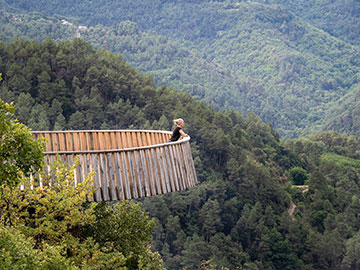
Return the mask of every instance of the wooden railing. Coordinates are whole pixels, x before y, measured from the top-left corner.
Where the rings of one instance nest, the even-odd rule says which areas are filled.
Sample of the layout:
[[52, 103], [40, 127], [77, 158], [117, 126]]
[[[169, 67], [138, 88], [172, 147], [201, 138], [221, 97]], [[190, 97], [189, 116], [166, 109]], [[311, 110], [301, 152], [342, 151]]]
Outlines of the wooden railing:
[[196, 185], [197, 179], [190, 148], [189, 137], [184, 138], [176, 142], [167, 143], [172, 133], [163, 131], [119, 130], [89, 130], [85, 131], [32, 131], [34, 138], [45, 137], [47, 141], [45, 156], [45, 160], [48, 164], [56, 159], [56, 154], [66, 163], [73, 164], [76, 156], [80, 162], [75, 171], [75, 183], [80, 183], [92, 170], [96, 173], [94, 179], [97, 189], [92, 200], [99, 201], [120, 200], [137, 198], [156, 195], [183, 190]]

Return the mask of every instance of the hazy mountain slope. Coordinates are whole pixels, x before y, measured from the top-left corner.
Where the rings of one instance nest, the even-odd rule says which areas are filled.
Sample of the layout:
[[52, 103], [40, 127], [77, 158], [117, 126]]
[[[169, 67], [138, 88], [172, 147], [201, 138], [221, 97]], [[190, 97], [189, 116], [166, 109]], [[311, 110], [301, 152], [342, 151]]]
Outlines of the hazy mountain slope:
[[[26, 11], [37, 11], [42, 4], [42, 12], [49, 14], [59, 13], [76, 17], [75, 24], [95, 25], [99, 23], [113, 26], [109, 27], [97, 26], [81, 33], [81, 37], [97, 46], [106, 48], [123, 54], [127, 60], [143, 71], [153, 75], [157, 84], [165, 83], [178, 89], [187, 91], [197, 98], [203, 100], [217, 108], [231, 108], [240, 109], [243, 113], [254, 112], [273, 124], [283, 136], [296, 136], [307, 133], [322, 123], [328, 104], [334, 102], [344, 95], [358, 80], [357, 73], [360, 61], [359, 47], [347, 44], [306, 23], [287, 10], [278, 6], [247, 2], [234, 3], [185, 1], [179, 2], [146, 1], [136, 2], [116, 2], [112, 1], [96, 2], [77, 1], [70, 5], [66, 1], [60, 10], [56, 1], [47, 3], [28, 1], [24, 3], [20, 1], [7, 1], [14, 9]], [[119, 21], [131, 20], [137, 23], [127, 22]]]
[[[238, 23], [230, 30], [220, 33], [213, 42], [202, 43], [203, 51], [213, 61], [233, 70], [237, 75], [247, 77], [257, 81], [263, 90], [238, 95], [246, 106], [241, 106], [242, 110], [252, 111], [261, 116], [264, 120], [272, 122], [282, 133], [290, 136], [304, 132], [309, 132], [309, 127], [317, 121], [322, 122], [323, 113], [329, 103], [336, 100], [349, 91], [350, 87], [358, 80], [357, 74], [360, 61], [359, 48], [351, 46], [305, 23], [283, 9], [277, 7], [269, 8], [269, 6], [241, 4], [229, 11], [238, 15]], [[292, 133], [293, 129], [299, 129]]]
[[330, 106], [326, 114], [325, 122], [321, 129], [326, 130], [334, 130], [343, 133], [359, 136], [360, 132], [360, 84], [355, 85], [352, 91], [336, 102]]
[[21, 16], [14, 13], [9, 13], [2, 11], [0, 21], [0, 39], [6, 42], [11, 42], [15, 37], [23, 40], [34, 39], [40, 42], [49, 37], [59, 41], [72, 39], [78, 35], [98, 48], [102, 47], [122, 54], [126, 60], [133, 64], [141, 71], [152, 74], [157, 85], [165, 84], [190, 93], [194, 98], [203, 100], [212, 105], [217, 109], [224, 108], [236, 90], [250, 86], [251, 82], [246, 83], [235, 75], [232, 71], [220, 65], [202, 58], [196, 51], [188, 49], [168, 37], [151, 32], [140, 31], [136, 23], [128, 21], [121, 22], [114, 27], [90, 27], [85, 30], [79, 30], [75, 23], [68, 21], [63, 24], [62, 17], [55, 16], [47, 17], [41, 17], [37, 14], [26, 14]]
[[334, 36], [351, 43], [354, 44], [360, 45], [360, 23], [359, 19], [360, 13], [360, 1], [356, 0], [324, 0], [320, 1], [294, 0], [256, 0], [259, 2], [264, 2], [270, 4], [280, 4], [308, 22]]

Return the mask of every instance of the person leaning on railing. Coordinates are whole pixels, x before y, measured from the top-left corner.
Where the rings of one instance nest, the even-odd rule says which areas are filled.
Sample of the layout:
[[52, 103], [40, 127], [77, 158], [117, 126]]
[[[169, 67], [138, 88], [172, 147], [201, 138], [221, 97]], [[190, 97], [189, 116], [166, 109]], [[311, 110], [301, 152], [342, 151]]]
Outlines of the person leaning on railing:
[[176, 126], [176, 127], [173, 131], [172, 135], [169, 141], [167, 142], [173, 142], [179, 140], [180, 137], [188, 137], [188, 133], [187, 135], [182, 129], [184, 125], [184, 120], [181, 118], [173, 120], [173, 121]]

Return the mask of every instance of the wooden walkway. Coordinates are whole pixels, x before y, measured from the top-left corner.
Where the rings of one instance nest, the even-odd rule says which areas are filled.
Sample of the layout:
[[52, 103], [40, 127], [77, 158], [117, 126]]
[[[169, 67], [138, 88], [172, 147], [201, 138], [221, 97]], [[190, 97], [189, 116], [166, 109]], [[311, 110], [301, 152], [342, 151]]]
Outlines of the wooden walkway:
[[79, 157], [80, 163], [75, 172], [75, 182], [80, 183], [93, 169], [96, 173], [94, 179], [97, 189], [94, 195], [93, 201], [124, 200], [156, 195], [183, 190], [198, 184], [190, 147], [189, 136], [176, 142], [167, 143], [172, 132], [162, 131], [138, 130], [82, 130], [80, 131], [33, 131], [33, 138], [45, 137], [47, 141], [45, 156], [45, 160], [47, 164], [55, 160], [57, 153], [63, 161], [73, 165], [75, 157]]

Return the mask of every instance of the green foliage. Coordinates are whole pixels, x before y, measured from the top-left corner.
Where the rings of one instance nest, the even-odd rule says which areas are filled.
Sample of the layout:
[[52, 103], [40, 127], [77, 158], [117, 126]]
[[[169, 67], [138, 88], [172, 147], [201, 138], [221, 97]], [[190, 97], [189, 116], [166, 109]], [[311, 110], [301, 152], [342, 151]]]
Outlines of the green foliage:
[[10, 104], [6, 103], [0, 99], [0, 180], [0, 184], [6, 184], [15, 187], [23, 176], [28, 176], [31, 174], [36, 172], [42, 168], [43, 160], [43, 154], [42, 152], [45, 146], [43, 140], [33, 140], [32, 135], [27, 127], [13, 119], [15, 108]]
[[306, 170], [300, 167], [292, 167], [288, 172], [288, 176], [290, 181], [295, 185], [304, 185], [308, 177], [307, 174]]
[[126, 260], [124, 265], [129, 269], [144, 269], [142, 270], [162, 269], [162, 261], [157, 253], [152, 253], [149, 248], [151, 241], [151, 235], [154, 224], [154, 220], [149, 220], [148, 214], [141, 210], [140, 205], [130, 201], [123, 201], [111, 205], [104, 203], [99, 203], [95, 209], [96, 221], [92, 224], [90, 224], [83, 229], [85, 235], [92, 236], [99, 245], [102, 250], [108, 253], [118, 252], [124, 255]]
[[33, 243], [31, 238], [27, 238], [20, 232], [22, 231], [12, 228], [0, 226], [0, 248], [2, 252], [0, 254], [0, 267], [3, 269], [13, 270], [26, 269], [30, 270], [55, 269], [64, 269], [68, 270], [72, 269], [76, 269], [76, 267], [71, 265], [69, 260], [62, 256], [61, 255], [61, 251], [58, 247], [48, 246], [46, 245], [44, 250], [37, 250], [33, 248]]
[[2, 186], [0, 208], [0, 248], [5, 251], [0, 257], [0, 268], [15, 267], [10, 269], [133, 269], [153, 270], [162, 268], [162, 261], [158, 254], [150, 251], [149, 246], [153, 221], [148, 219], [148, 215], [141, 210], [138, 204], [126, 202], [117, 203], [114, 207], [86, 203], [88, 198], [94, 195], [93, 180], [91, 175], [81, 183], [74, 184], [74, 171], [76, 164], [69, 168], [58, 159], [50, 167], [49, 173], [42, 174], [43, 187], [30, 185], [30, 179], [24, 178], [20, 188], [12, 189], [8, 186]]

